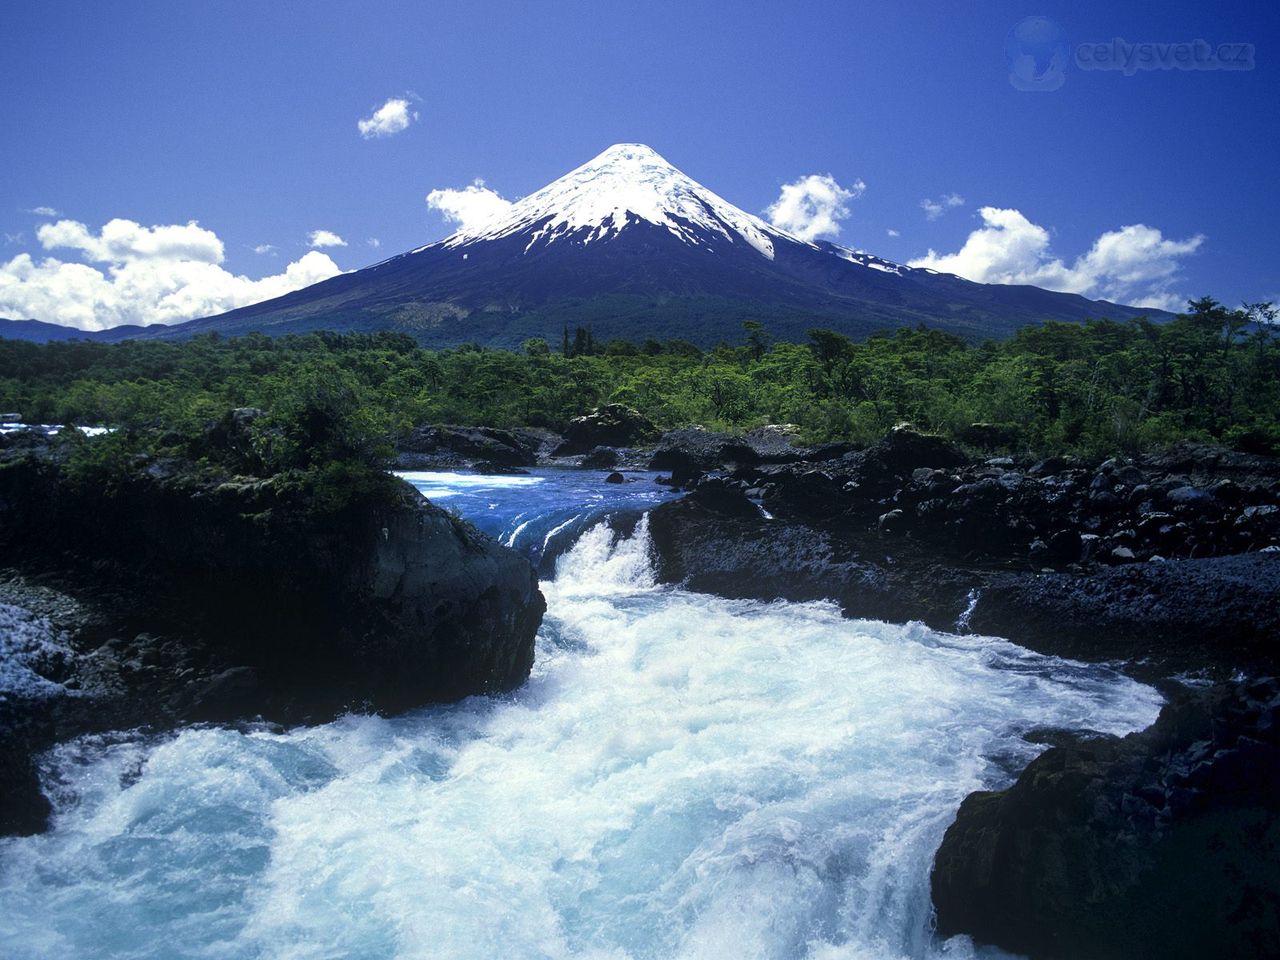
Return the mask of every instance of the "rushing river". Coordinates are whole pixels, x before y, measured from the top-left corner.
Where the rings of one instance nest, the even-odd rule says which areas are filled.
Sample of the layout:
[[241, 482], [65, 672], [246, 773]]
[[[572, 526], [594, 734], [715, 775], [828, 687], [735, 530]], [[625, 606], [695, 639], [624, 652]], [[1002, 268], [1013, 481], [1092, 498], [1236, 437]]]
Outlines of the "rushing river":
[[547, 473], [527, 478], [411, 473], [414, 485], [555, 570], [542, 583], [549, 604], [531, 680], [513, 695], [385, 718], [353, 715], [324, 726], [280, 732], [202, 727], [169, 736], [90, 738], [62, 746], [46, 759], [58, 815], [47, 836], [0, 841], [0, 957], [18, 958], [528, 958], [814, 958], [966, 957], [974, 953], [965, 941], [940, 942], [931, 934], [928, 876], [933, 855], [962, 798], [974, 788], [1004, 784], [1037, 751], [1020, 734], [1043, 725], [1124, 732], [1152, 722], [1160, 701], [1153, 690], [1100, 668], [1038, 656], [999, 639], [936, 633], [921, 626], [844, 620], [832, 605], [727, 601], [654, 584], [644, 521], [625, 537], [595, 522], [613, 508], [645, 509], [667, 495], [649, 479], [607, 487], [597, 474]]

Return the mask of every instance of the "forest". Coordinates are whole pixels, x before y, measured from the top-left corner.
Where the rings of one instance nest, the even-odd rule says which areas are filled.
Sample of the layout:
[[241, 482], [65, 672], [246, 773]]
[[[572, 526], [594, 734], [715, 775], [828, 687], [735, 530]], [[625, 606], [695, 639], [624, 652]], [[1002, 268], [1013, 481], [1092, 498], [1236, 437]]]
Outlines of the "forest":
[[210, 334], [184, 341], [68, 342], [42, 344], [0, 339], [0, 410], [19, 412], [27, 422], [112, 426], [131, 436], [196, 433], [237, 407], [259, 407], [294, 424], [326, 417], [340, 419], [356, 446], [387, 447], [402, 433], [422, 423], [557, 427], [607, 401], [630, 405], [666, 429], [691, 424], [735, 432], [768, 423], [794, 423], [806, 440], [869, 443], [902, 420], [981, 449], [1035, 453], [1124, 454], [1183, 440], [1213, 441], [1254, 453], [1280, 454], [1280, 352], [1274, 309], [1264, 304], [1232, 309], [1205, 297], [1169, 323], [1130, 322], [1048, 323], [1023, 328], [1007, 339], [973, 342], [925, 327], [905, 328], [856, 342], [830, 330], [812, 329], [805, 343], [775, 341], [762, 323], [745, 320], [742, 342], [704, 350], [679, 340], [598, 343], [587, 328], [566, 329], [560, 343], [529, 339], [518, 352], [465, 345], [432, 352], [399, 333], [217, 336]]

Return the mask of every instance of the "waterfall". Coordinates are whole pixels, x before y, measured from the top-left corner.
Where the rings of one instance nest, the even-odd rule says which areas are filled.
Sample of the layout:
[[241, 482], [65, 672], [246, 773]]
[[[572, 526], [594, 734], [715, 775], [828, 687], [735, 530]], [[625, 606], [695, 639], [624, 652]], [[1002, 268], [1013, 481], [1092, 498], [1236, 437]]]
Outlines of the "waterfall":
[[[655, 584], [646, 520], [627, 536], [594, 522], [557, 559], [533, 675], [520, 691], [393, 717], [349, 716], [322, 726], [289, 730], [195, 727], [161, 738], [134, 732], [64, 744], [44, 759], [49, 782], [58, 785], [55, 822], [49, 835], [0, 841], [0, 954], [8, 958], [358, 958], [637, 960], [740, 957], [767, 960], [972, 957], [981, 953], [961, 939], [940, 943], [932, 933], [929, 870], [942, 835], [969, 791], [1005, 785], [1040, 748], [1021, 736], [1038, 725], [1124, 733], [1152, 722], [1161, 702], [1154, 690], [1107, 669], [1037, 655], [996, 638], [938, 633], [921, 626], [844, 619], [835, 604], [732, 601]], [[576, 488], [558, 500], [544, 484], [478, 497], [495, 530], [549, 529], [584, 512]]]

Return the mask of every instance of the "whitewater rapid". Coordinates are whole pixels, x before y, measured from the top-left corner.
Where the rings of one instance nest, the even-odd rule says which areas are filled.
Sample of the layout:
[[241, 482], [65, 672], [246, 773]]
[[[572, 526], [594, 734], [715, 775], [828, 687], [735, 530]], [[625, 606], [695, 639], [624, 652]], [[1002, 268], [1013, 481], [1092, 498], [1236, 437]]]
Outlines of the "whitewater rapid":
[[[1021, 737], [1033, 727], [1069, 727], [1121, 733], [1150, 724], [1160, 705], [1155, 691], [1107, 670], [1035, 655], [1000, 639], [935, 633], [921, 626], [845, 620], [832, 605], [727, 601], [654, 584], [645, 522], [628, 537], [588, 524], [542, 585], [549, 605], [530, 682], [513, 694], [387, 718], [353, 715], [323, 726], [296, 730], [193, 728], [163, 738], [129, 734], [85, 739], [57, 748], [45, 763], [58, 813], [45, 836], [0, 841], [0, 955], [9, 958], [458, 958], [726, 958], [913, 958], [973, 955], [966, 941], [939, 942], [930, 931], [928, 869], [942, 835], [968, 791], [1006, 783], [1038, 750]], [[530, 519], [518, 510], [498, 507], [508, 531]]]

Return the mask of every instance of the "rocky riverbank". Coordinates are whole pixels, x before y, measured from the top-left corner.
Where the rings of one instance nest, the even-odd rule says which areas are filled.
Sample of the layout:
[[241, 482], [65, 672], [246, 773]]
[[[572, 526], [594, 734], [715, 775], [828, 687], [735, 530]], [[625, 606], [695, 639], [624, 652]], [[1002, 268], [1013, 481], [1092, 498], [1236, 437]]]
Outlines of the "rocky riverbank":
[[1137, 958], [1275, 957], [1280, 950], [1280, 681], [1255, 680], [1202, 689], [1174, 690], [1156, 725], [1125, 738], [1073, 738], [1036, 758], [1007, 791], [973, 793], [964, 802], [937, 855], [932, 877], [939, 933], [962, 934], [1043, 960], [1133, 960]]
[[932, 626], [1002, 635], [1037, 650], [1083, 660], [1106, 660], [1153, 682], [1186, 671], [1219, 680], [1204, 688], [1164, 679], [1170, 702], [1153, 728], [1118, 741], [1053, 733], [1044, 742], [1057, 742], [1007, 790], [968, 797], [937, 856], [933, 887], [939, 930], [1047, 960], [1276, 955], [1280, 950], [1280, 749], [1280, 684], [1270, 679], [1230, 680], [1234, 675], [1263, 676], [1280, 661], [1280, 463], [1189, 444], [1151, 457], [1091, 464], [1066, 460], [971, 459], [954, 446], [903, 428], [864, 451], [804, 451], [794, 460], [775, 448], [771, 463], [747, 442], [689, 431], [668, 436], [652, 457], [691, 493], [654, 511], [649, 521], [662, 580], [741, 598], [836, 599], [849, 616], [924, 620]]
[[965, 801], [937, 856], [932, 885], [939, 930], [1047, 960], [1229, 956], [1270, 957], [1280, 953], [1280, 739], [1280, 684], [1265, 677], [1280, 668], [1280, 461], [1189, 443], [1153, 454], [1093, 463], [1071, 458], [983, 457], [903, 426], [863, 451], [842, 444], [805, 448], [783, 427], [730, 435], [689, 428], [668, 432], [646, 448], [647, 425], [619, 429], [629, 418], [615, 410], [574, 423], [574, 441], [552, 447], [562, 458], [537, 462], [597, 469], [648, 467], [688, 494], [651, 511], [649, 522], [659, 580], [728, 597], [837, 601], [848, 616], [903, 621], [919, 618], [935, 628], [997, 634], [1044, 653], [1111, 663], [1162, 686], [1170, 700], [1155, 727], [1121, 740], [1046, 730], [1035, 739], [1054, 744], [1005, 791], [975, 793]]
[[425, 500], [409, 485], [385, 476], [330, 510], [290, 477], [238, 477], [185, 460], [149, 460], [130, 467], [125, 481], [106, 488], [77, 481], [57, 444], [34, 442], [6, 450], [0, 460], [0, 544], [9, 570], [0, 580], [0, 607], [22, 622], [29, 649], [6, 651], [5, 664], [22, 674], [0, 703], [5, 763], [0, 828], [8, 832], [40, 829], [48, 806], [32, 790], [31, 754], [59, 739], [94, 730], [206, 720], [264, 719], [288, 723], [324, 721], [349, 708], [387, 711], [513, 688], [525, 680], [532, 664], [534, 636], [545, 606], [530, 563]]
[[1280, 461], [1191, 443], [1135, 458], [1091, 463], [1072, 458], [978, 457], [939, 438], [902, 426], [863, 451], [842, 443], [805, 448], [786, 427], [766, 427], [736, 436], [687, 427], [658, 436], [651, 422], [615, 404], [570, 423], [567, 436], [440, 426], [418, 429], [400, 461], [493, 470], [551, 465], [608, 471], [644, 468], [666, 472], [666, 481], [690, 494], [655, 511], [650, 522], [660, 580], [724, 595], [765, 599], [835, 599], [849, 616], [924, 621], [935, 628], [980, 630], [1009, 637], [1035, 650], [1089, 660], [1125, 659], [1150, 675], [1207, 667], [1228, 672], [1243, 664], [1275, 664], [1280, 613], [1268, 599], [1280, 585]]
[[767, 599], [835, 598], [850, 616], [922, 620], [939, 629], [978, 629], [1005, 636], [1036, 650], [1080, 658], [1158, 661], [1156, 669], [1275, 662], [1280, 613], [1270, 599], [1280, 582], [1280, 463], [1194, 446], [1124, 462], [976, 460], [946, 442], [902, 427], [865, 451], [795, 450], [789, 463], [775, 446], [770, 463], [749, 443], [691, 430], [668, 435], [651, 458], [691, 491], [688, 497], [655, 510], [651, 520], [660, 578], [699, 589]]

